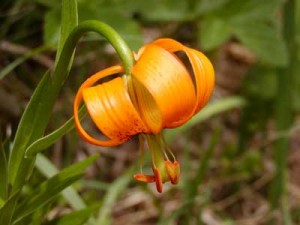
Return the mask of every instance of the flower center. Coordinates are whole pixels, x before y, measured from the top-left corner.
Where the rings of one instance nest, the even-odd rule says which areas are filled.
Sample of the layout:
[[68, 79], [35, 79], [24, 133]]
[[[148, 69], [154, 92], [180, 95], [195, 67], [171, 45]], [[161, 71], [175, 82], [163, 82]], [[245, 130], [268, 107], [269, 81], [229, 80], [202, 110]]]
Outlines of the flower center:
[[156, 186], [158, 192], [162, 192], [162, 184], [169, 181], [173, 184], [179, 183], [178, 182], [180, 174], [180, 168], [179, 163], [176, 159], [170, 148], [168, 147], [164, 137], [162, 133], [157, 134], [139, 134], [140, 142], [140, 148], [143, 153], [146, 144], [151, 153], [152, 163], [153, 175], [149, 175], [141, 173], [139, 174], [135, 174], [134, 177], [138, 181], [150, 183], [155, 182]]

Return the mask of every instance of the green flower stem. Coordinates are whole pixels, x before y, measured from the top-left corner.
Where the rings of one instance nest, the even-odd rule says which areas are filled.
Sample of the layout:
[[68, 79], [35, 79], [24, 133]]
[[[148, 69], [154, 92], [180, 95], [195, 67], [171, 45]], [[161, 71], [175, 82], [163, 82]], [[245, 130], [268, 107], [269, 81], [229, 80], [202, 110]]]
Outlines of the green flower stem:
[[122, 62], [125, 70], [126, 74], [130, 74], [134, 61], [131, 49], [128, 46], [118, 33], [112, 28], [108, 25], [102, 22], [91, 20], [85, 21], [79, 24], [70, 34], [64, 45], [61, 55], [54, 73], [53, 81], [54, 85], [58, 85], [62, 83], [67, 76], [68, 66], [73, 53], [77, 43], [82, 36], [87, 32], [91, 32], [92, 31], [97, 33], [101, 35], [108, 40], [109, 43], [114, 47]]

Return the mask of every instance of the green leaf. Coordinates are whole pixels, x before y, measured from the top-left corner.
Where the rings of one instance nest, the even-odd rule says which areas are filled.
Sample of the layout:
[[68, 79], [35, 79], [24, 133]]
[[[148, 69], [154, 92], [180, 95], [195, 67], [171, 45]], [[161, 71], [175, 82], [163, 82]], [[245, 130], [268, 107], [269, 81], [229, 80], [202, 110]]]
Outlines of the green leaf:
[[23, 161], [25, 150], [32, 142], [41, 137], [46, 127], [48, 120], [46, 119], [50, 117], [52, 107], [47, 100], [47, 96], [50, 96], [52, 91], [51, 88], [51, 81], [49, 71], [44, 76], [41, 81], [37, 87], [26, 108], [23, 114], [17, 130], [10, 157], [8, 166], [9, 170], [9, 180], [12, 185], [14, 185], [18, 170], [20, 173], [24, 172], [24, 174], [20, 175], [20, 180], [17, 181], [20, 183], [22, 183], [28, 175], [28, 171], [21, 169], [18, 168], [23, 167]]
[[49, 49], [49, 46], [44, 45], [44, 46], [39, 47], [18, 58], [0, 70], [0, 80], [2, 79], [12, 71], [18, 66], [20, 65], [27, 60], [34, 57], [35, 56], [48, 49]]
[[226, 20], [228, 20], [238, 22], [248, 22], [268, 20], [272, 19], [274, 11], [280, 6], [281, 2], [281, 0], [264, 1], [258, 0], [249, 0], [245, 1], [235, 0], [231, 0], [226, 4], [219, 10], [215, 12], [218, 16]]
[[279, 7], [282, 2], [279, 0], [270, 1], [250, 0], [244, 1], [236, 0], [232, 0], [213, 11], [207, 16], [206, 16], [202, 22], [202, 28], [199, 36], [200, 42], [206, 50], [210, 50], [219, 46], [233, 36], [235, 37], [249, 48], [257, 57], [262, 63], [274, 66], [284, 66], [287, 62], [287, 56], [286, 47], [280, 35], [279, 30], [275, 29], [274, 23], [275, 25], [274, 13]]
[[[187, 204], [179, 208], [182, 208], [184, 215], [185, 213], [184, 218], [189, 218], [193, 216], [193, 209], [195, 206], [195, 200], [199, 194], [198, 189], [199, 185], [202, 183], [206, 172], [209, 168], [209, 162], [212, 157], [214, 151], [216, 146], [217, 145], [220, 138], [220, 129], [216, 128], [211, 139], [208, 147], [204, 153], [199, 161], [198, 165], [200, 165], [195, 170], [195, 174], [193, 177], [186, 179], [184, 186], [185, 202]], [[201, 209], [203, 206], [203, 204], [197, 206], [197, 208], [201, 213]], [[182, 211], [178, 211], [179, 214]], [[201, 195], [202, 197], [202, 192]]]
[[[74, 122], [74, 118], [72, 117], [60, 127], [51, 133], [37, 140], [33, 143], [27, 148], [25, 153], [26, 155], [26, 157], [32, 157], [36, 155], [38, 153], [44, 150], [49, 147], [53, 144], [64, 135], [72, 130], [75, 126]], [[85, 107], [81, 107], [78, 113], [79, 114], [79, 118], [81, 118], [85, 115], [86, 111]]]
[[203, 49], [208, 51], [213, 49], [221, 45], [230, 39], [231, 35], [232, 35], [232, 31], [229, 25], [229, 24], [222, 20], [214, 17], [206, 17], [205, 19], [201, 21], [201, 29], [199, 30], [200, 34], [198, 35], [200, 40], [199, 41], [200, 44]]
[[61, 28], [60, 23], [61, 16], [59, 12], [59, 10], [51, 10], [46, 13], [44, 17], [44, 27], [43, 32], [44, 30], [43, 37], [44, 44], [51, 46], [56, 46], [58, 42], [60, 36], [60, 32]]
[[0, 199], [5, 200], [7, 199], [8, 195], [8, 178], [7, 161], [6, 156], [3, 145], [0, 139], [0, 174]]
[[93, 19], [96, 19], [108, 24], [116, 30], [125, 40], [132, 49], [137, 50], [141, 46], [143, 42], [141, 29], [138, 23], [131, 18], [131, 16], [128, 16], [124, 11], [117, 8], [113, 5], [108, 5], [106, 4], [100, 5], [99, 2], [82, 2], [79, 6], [79, 20], [82, 21]]
[[44, 32], [43, 36], [44, 40], [44, 43], [51, 46], [56, 46], [59, 42], [56, 58], [58, 60], [64, 44], [66, 40], [68, 35], [72, 30], [78, 23], [77, 4], [75, 0], [63, 0], [61, 5], [63, 6], [61, 11], [58, 7], [51, 7], [55, 9], [53, 9], [48, 11], [45, 15], [44, 20], [45, 20], [44, 27]]
[[190, 12], [188, 6], [188, 1], [176, 0], [154, 1], [148, 0], [146, 5], [145, 6], [143, 11], [141, 11], [142, 15], [144, 19], [152, 22], [173, 21], [185, 21], [190, 20], [194, 18], [195, 14]]
[[51, 207], [55, 200], [53, 200], [53, 203], [49, 204], [45, 207], [41, 207], [36, 210], [30, 215], [26, 217], [25, 217], [16, 223], [12, 224], [15, 225], [24, 225], [28, 224], [33, 225], [45, 225], [44, 220], [45, 222], [45, 215], [46, 215], [50, 212], [51, 208]]
[[196, 198], [198, 193], [197, 191], [199, 186], [202, 182], [205, 174], [208, 169], [209, 165], [209, 161], [211, 158], [216, 146], [217, 145], [220, 138], [220, 130], [218, 127], [214, 132], [209, 144], [209, 146], [206, 150], [201, 159], [198, 165], [199, 165], [197, 169], [196, 168], [196, 173], [194, 177], [190, 180], [190, 182], [186, 184], [187, 191], [187, 195], [188, 199], [192, 199], [191, 200]]
[[274, 66], [283, 66], [287, 65], [288, 60], [287, 49], [285, 44], [282, 38], [277, 31], [274, 26], [267, 25], [266, 23], [248, 23], [246, 24], [236, 24], [233, 31], [237, 38], [247, 47], [256, 54], [259, 60], [263, 63]]
[[[300, 76], [298, 75], [297, 76], [293, 76], [292, 79], [293, 79], [292, 84], [291, 94], [292, 96], [292, 103], [293, 109], [297, 112], [299, 112], [300, 110], [300, 104], [299, 100], [300, 96]], [[298, 60], [297, 60], [295, 64], [296, 64], [294, 70], [295, 70], [294, 73], [295, 74], [299, 74], [300, 68], [300, 59]]]
[[[124, 39], [132, 50], [136, 51], [142, 46], [143, 42], [143, 38], [142, 34], [141, 29], [138, 23], [131, 19], [130, 20], [126, 19], [125, 20], [121, 18], [121, 20], [119, 20], [117, 26], [116, 24], [115, 28], [120, 34]], [[116, 18], [115, 21], [117, 21]]]
[[[102, 1], [102, 4], [98, 4], [98, 8], [109, 7], [114, 10], [112, 11], [117, 11], [124, 15], [128, 17], [132, 17], [136, 15], [141, 18], [142, 21], [147, 20], [145, 21], [157, 22], [168, 21], [172, 22], [177, 21], [190, 21], [194, 19], [197, 15], [199, 9], [193, 8], [191, 11], [189, 1], [175, 0], [155, 0], [139, 1], [117, 0], [113, 1]], [[83, 0], [83, 4], [86, 5], [92, 1], [88, 0]], [[228, 0], [214, 0], [215, 2], [220, 1], [230, 1]], [[195, 1], [193, 2], [197, 3], [200, 1]]]
[[64, 169], [59, 173], [44, 182], [40, 185], [27, 196], [17, 207], [14, 216], [15, 222], [19, 221], [26, 216], [30, 214], [40, 207], [41, 207], [49, 202], [63, 190], [82, 177], [86, 168], [94, 162], [99, 155], [93, 155], [88, 158], [82, 161], [72, 165]]
[[61, 30], [59, 44], [56, 56], [56, 64], [59, 59], [60, 55], [66, 40], [71, 32], [76, 26], [78, 23], [77, 1], [78, 0], [63, 0], [62, 3]]
[[202, 1], [197, 1], [196, 8], [196, 10], [197, 14], [201, 15], [209, 13], [220, 8], [224, 5], [230, 1], [231, 0], [200, 0]]
[[[45, 176], [49, 178], [59, 173], [59, 171], [55, 166], [48, 158], [41, 154], [38, 154], [37, 157], [35, 165], [38, 170]], [[61, 194], [64, 198], [73, 209], [77, 210], [82, 209], [86, 207], [85, 203], [80, 196], [72, 186], [70, 186], [63, 190]]]
[[98, 205], [94, 205], [96, 206], [93, 206], [80, 210], [70, 213], [65, 216], [61, 218], [57, 221], [55, 221], [55, 225], [81, 225], [85, 224], [94, 212], [101, 206]]
[[16, 202], [19, 196], [19, 192], [17, 192], [9, 198], [0, 209], [0, 220], [1, 224], [6, 225], [11, 225], [12, 221], [12, 219], [14, 211], [16, 204]]
[[[13, 187], [14, 191], [22, 187], [26, 179], [30, 173], [31, 165], [33, 165], [34, 159], [24, 159], [25, 151], [29, 145], [42, 136], [44, 132], [51, 115], [51, 112], [54, 105], [55, 99], [58, 94], [65, 77], [66, 77], [68, 73], [67, 64], [64, 69], [60, 68], [59, 72], [56, 72], [51, 79], [49, 71], [46, 73], [35, 90], [23, 114], [17, 130], [9, 162], [9, 180]], [[63, 0], [62, 21], [63, 19], [60, 46], [57, 55], [59, 56], [62, 47], [70, 31], [77, 23], [77, 13], [76, 0]]]
[[256, 103], [260, 100], [270, 100], [275, 98], [276, 97], [277, 89], [277, 84], [276, 69], [269, 67], [253, 66], [249, 71], [249, 73], [245, 80], [244, 85], [242, 89], [247, 97], [251, 97], [252, 99], [256, 99]]
[[246, 101], [242, 97], [236, 96], [231, 96], [211, 103], [206, 106], [189, 121], [184, 125], [175, 129], [166, 130], [165, 135], [167, 141], [171, 141], [173, 139], [179, 134], [187, 131], [197, 124], [198, 124], [208, 119], [213, 116], [232, 109], [235, 108], [242, 107], [246, 105]]

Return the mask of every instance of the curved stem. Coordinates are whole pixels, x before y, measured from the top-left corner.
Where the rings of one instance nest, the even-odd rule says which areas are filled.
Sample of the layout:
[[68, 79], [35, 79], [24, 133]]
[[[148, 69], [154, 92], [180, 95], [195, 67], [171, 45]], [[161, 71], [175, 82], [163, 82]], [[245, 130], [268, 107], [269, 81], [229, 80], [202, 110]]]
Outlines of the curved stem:
[[69, 67], [69, 62], [72, 56], [77, 43], [84, 33], [88, 32], [93, 31], [101, 35], [108, 40], [109, 43], [114, 47], [122, 62], [124, 67], [125, 72], [129, 75], [134, 62], [132, 52], [128, 46], [118, 33], [112, 28], [108, 25], [102, 22], [92, 20], [88, 20], [81, 23], [72, 31], [66, 41], [54, 72], [53, 82], [58, 85], [64, 81], [67, 76]]

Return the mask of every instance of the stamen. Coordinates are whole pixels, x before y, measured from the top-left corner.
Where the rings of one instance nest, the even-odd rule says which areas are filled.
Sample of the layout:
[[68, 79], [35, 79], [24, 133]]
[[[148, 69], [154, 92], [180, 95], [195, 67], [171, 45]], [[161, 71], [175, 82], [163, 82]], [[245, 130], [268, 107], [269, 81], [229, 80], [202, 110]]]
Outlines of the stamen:
[[141, 153], [140, 160], [140, 164], [139, 162], [140, 166], [139, 164], [141, 175], [143, 172], [143, 167], [145, 155], [145, 138], [143, 134], [139, 134], [141, 135], [138, 135], [139, 141], [139, 149]]
[[[137, 181], [149, 183], [155, 182], [156, 186], [158, 192], [162, 192], [163, 188], [163, 183], [170, 182], [174, 184], [178, 183], [180, 173], [180, 169], [179, 164], [176, 160], [174, 155], [171, 150], [168, 146], [162, 134], [157, 135], [149, 134], [140, 134], [139, 137], [140, 142], [141, 158], [141, 173], [133, 175]], [[153, 175], [143, 174], [142, 171], [142, 164], [144, 157], [144, 153], [145, 149], [144, 149], [146, 142], [147, 142], [148, 148], [150, 152], [152, 159], [152, 165]], [[173, 157], [173, 161], [170, 161], [168, 154], [169, 154]]]
[[151, 175], [139, 174], [135, 174], [134, 177], [134, 179], [138, 181], [147, 183], [151, 183], [156, 181], [155, 176]]
[[163, 136], [160, 132], [159, 134], [154, 136], [154, 137], [156, 141], [160, 146], [160, 148], [166, 160], [169, 160], [168, 156], [165, 150], [165, 146], [163, 145], [165, 145], [162, 141], [161, 135], [162, 136]]
[[158, 159], [162, 157], [160, 155], [159, 157], [159, 152], [157, 151], [157, 147], [155, 141], [153, 141], [153, 140], [155, 136], [156, 135], [146, 134], [145, 135], [147, 142], [149, 151], [150, 150], [152, 161], [153, 168], [157, 168], [158, 166], [155, 161], [160, 161], [155, 159]]
[[175, 156], [172, 151], [170, 147], [168, 145], [163, 134], [161, 133], [160, 132], [159, 136], [161, 140], [164, 147], [164, 150], [165, 148], [172, 157], [173, 158], [173, 162], [177, 161], [176, 160]]
[[160, 172], [156, 167], [154, 170], [154, 175], [156, 183], [156, 187], [158, 192], [161, 193], [162, 191], [163, 184], [162, 179]]

